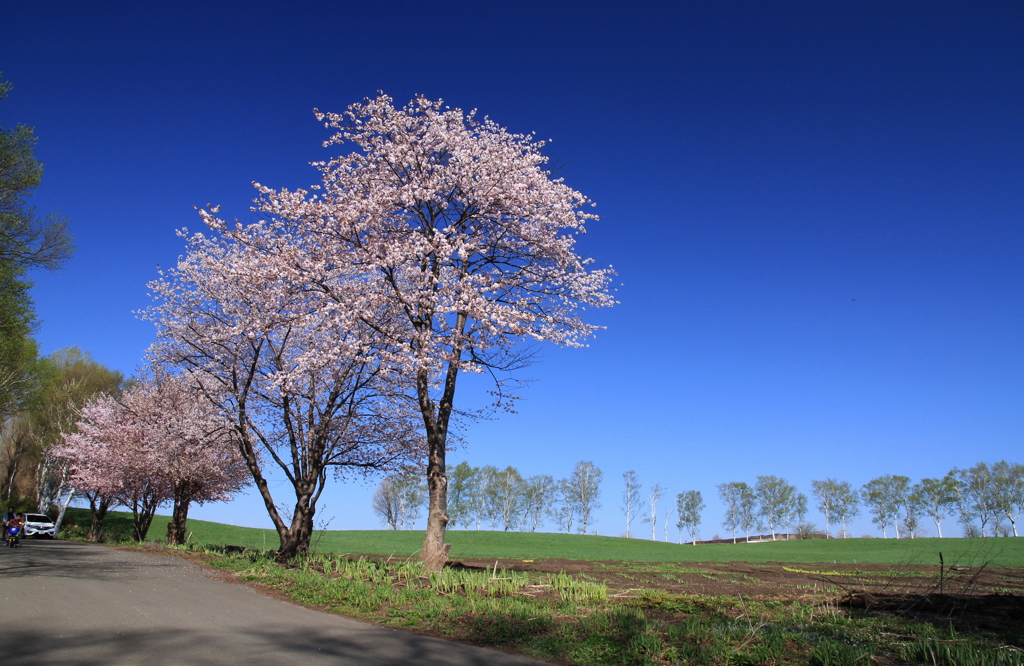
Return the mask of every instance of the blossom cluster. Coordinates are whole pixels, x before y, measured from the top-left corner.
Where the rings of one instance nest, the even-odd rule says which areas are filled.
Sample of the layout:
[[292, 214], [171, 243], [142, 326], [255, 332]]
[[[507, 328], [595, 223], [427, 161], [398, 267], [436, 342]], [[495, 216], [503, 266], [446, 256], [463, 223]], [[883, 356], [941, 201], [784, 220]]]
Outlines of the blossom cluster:
[[187, 501], [198, 503], [228, 499], [248, 482], [248, 474], [238, 449], [230, 422], [195, 389], [196, 377], [174, 377], [157, 375], [133, 384], [121, 396], [100, 395], [84, 406], [74, 432], [66, 434], [54, 453], [70, 463], [75, 489], [100, 495], [130, 506], [145, 498], [158, 504], [176, 497], [184, 487], [188, 489]]

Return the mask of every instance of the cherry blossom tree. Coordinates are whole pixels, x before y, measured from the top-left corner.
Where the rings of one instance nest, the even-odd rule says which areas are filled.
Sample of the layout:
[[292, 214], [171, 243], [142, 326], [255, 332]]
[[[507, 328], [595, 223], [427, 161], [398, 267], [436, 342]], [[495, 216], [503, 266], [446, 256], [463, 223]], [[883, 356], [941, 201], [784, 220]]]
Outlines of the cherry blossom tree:
[[248, 470], [239, 452], [232, 423], [206, 398], [199, 378], [185, 374], [175, 377], [157, 368], [122, 395], [119, 403], [142, 432], [148, 443], [155, 445], [157, 449], [152, 461], [170, 485], [173, 504], [172, 518], [168, 525], [168, 543], [180, 544], [185, 542], [187, 516], [190, 505], [214, 501], [226, 501], [250, 482]]
[[[281, 540], [277, 558], [287, 559], [308, 550], [317, 502], [333, 469], [335, 476], [398, 470], [423, 463], [423, 445], [410, 396], [410, 374], [395, 371], [381, 361], [388, 350], [377, 330], [391, 328], [389, 307], [380, 305], [373, 315], [364, 307], [362, 320], [339, 316], [311, 294], [319, 290], [352, 299], [365, 286], [349, 271], [322, 259], [314, 243], [304, 241], [281, 223], [262, 222], [209, 237], [197, 233], [188, 240], [189, 252], [150, 286], [157, 303], [142, 315], [158, 325], [158, 340], [151, 353], [161, 364], [185, 369], [199, 379], [199, 392], [231, 420], [237, 446]], [[270, 474], [282, 474], [295, 494], [290, 517], [284, 514], [271, 492]]]
[[96, 517], [100, 522], [111, 502], [124, 504], [133, 510], [134, 538], [141, 541], [145, 538], [157, 507], [168, 500], [174, 500], [173, 516], [168, 528], [168, 542], [183, 543], [188, 509], [192, 503], [227, 500], [248, 482], [248, 474], [234, 441], [232, 425], [197, 389], [195, 378], [187, 376], [172, 376], [156, 370], [133, 384], [118, 397], [100, 396], [84, 407], [75, 431], [65, 435], [63, 445], [54, 452], [72, 469], [74, 488], [89, 497], [94, 516], [93, 535], [97, 534]]
[[116, 399], [108, 395], [100, 395], [83, 407], [76, 431], [65, 436], [63, 445], [55, 448], [55, 454], [65, 460], [72, 471], [72, 483], [76, 489], [104, 498], [112, 498], [107, 502], [127, 505], [133, 511], [133, 537], [139, 541], [144, 540], [157, 507], [171, 497], [172, 486], [159, 468], [160, 444], [148, 441], [145, 432]]
[[[232, 229], [211, 209], [202, 213], [209, 226], [263, 252], [267, 274], [280, 282], [301, 285], [306, 298], [319, 300], [319, 315], [347, 332], [369, 328], [379, 346], [373, 353], [373, 362], [398, 374], [411, 374], [411, 388], [426, 437], [429, 514], [422, 559], [429, 570], [439, 570], [447, 559], [447, 480], [445, 458], [460, 371], [492, 374], [496, 406], [508, 409], [515, 397], [509, 394], [509, 373], [523, 366], [530, 356], [515, 346], [529, 340], [581, 347], [598, 327], [584, 322], [579, 313], [582, 308], [613, 305], [608, 289], [611, 271], [594, 269], [574, 251], [576, 237], [595, 216], [582, 210], [591, 202], [545, 170], [544, 144], [527, 135], [513, 134], [490, 120], [420, 97], [399, 109], [383, 93], [338, 114], [316, 114], [335, 133], [325, 145], [352, 145], [354, 150], [318, 165], [323, 181], [311, 190], [276, 190], [260, 185], [256, 209], [266, 217], [262, 224]], [[331, 339], [340, 352], [360, 354], [345, 335]]]

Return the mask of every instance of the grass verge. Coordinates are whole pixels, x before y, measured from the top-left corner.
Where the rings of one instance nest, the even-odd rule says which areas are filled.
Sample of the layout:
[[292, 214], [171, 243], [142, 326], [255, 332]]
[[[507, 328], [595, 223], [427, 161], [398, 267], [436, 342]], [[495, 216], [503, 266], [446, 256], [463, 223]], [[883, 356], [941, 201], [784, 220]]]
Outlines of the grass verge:
[[966, 634], [950, 618], [925, 620], [840, 607], [834, 598], [792, 603], [692, 594], [672, 594], [646, 589], [617, 592], [602, 584], [570, 575], [455, 567], [436, 573], [425, 572], [418, 561], [405, 558], [369, 558], [320, 553], [303, 556], [286, 565], [275, 563], [272, 552], [193, 544], [179, 551], [247, 582], [315, 608], [468, 643], [487, 646], [561, 663], [602, 665], [655, 664], [761, 665], [766, 664], [866, 665], [877, 664], [1021, 665], [1021, 636], [996, 635], [979, 629]]
[[[784, 541], [753, 544], [704, 544], [695, 546], [626, 538], [568, 534], [499, 532], [467, 530], [449, 530], [447, 540], [451, 545], [451, 558], [569, 559], [628, 562], [744, 562], [915, 564], [935, 564], [941, 551], [947, 564], [976, 565], [983, 562], [989, 566], [1013, 567], [1024, 566], [1024, 538], [944, 539], [843, 539]], [[357, 531], [317, 531], [312, 541], [313, 551], [336, 553], [368, 553], [406, 557], [415, 555], [423, 544], [424, 531], [361, 530]], [[190, 544], [226, 544], [259, 550], [277, 548], [278, 540], [275, 530], [240, 527], [189, 519]], [[111, 511], [106, 520], [107, 528], [115, 535], [131, 531], [131, 514]], [[160, 541], [166, 533], [168, 516], [155, 516], [149, 538]], [[68, 521], [88, 526], [88, 510], [68, 509]]]

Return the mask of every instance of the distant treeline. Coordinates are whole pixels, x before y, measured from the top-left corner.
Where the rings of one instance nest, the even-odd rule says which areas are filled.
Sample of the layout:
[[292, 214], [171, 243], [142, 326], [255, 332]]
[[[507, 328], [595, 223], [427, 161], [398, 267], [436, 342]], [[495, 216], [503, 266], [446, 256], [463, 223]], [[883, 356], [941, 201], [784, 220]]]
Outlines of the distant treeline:
[[[924, 536], [926, 520], [933, 522], [938, 536], [943, 537], [942, 522], [953, 515], [962, 526], [964, 536], [1018, 536], [1016, 521], [1024, 507], [1024, 465], [1002, 461], [991, 465], [981, 462], [967, 469], [955, 468], [941, 478], [925, 478], [912, 485], [910, 477], [885, 474], [858, 488], [834, 478], [813, 481], [811, 494], [824, 520], [823, 530], [807, 519], [809, 498], [782, 477], [760, 475], [753, 486], [741, 481], [718, 484], [718, 495], [726, 511], [722, 525], [731, 532], [733, 541], [767, 529], [773, 539], [780, 534], [829, 538], [835, 525], [838, 535], [846, 538], [848, 521], [864, 510], [886, 538], [890, 527], [895, 538]], [[515, 467], [473, 467], [464, 461], [450, 470], [448, 477], [449, 528], [534, 531], [553, 523], [560, 531], [587, 533], [593, 522], [594, 513], [600, 506], [602, 471], [590, 461], [580, 461], [568, 478], [557, 479], [548, 475], [523, 477]], [[651, 527], [651, 539], [658, 540], [659, 515], [664, 540], [669, 540], [669, 527], [674, 517], [680, 544], [685, 530], [690, 542], [697, 543], [705, 506], [701, 492], [692, 489], [675, 495], [675, 502], [665, 502], [665, 489], [658, 484], [644, 491], [635, 471], [624, 472], [621, 509], [625, 517], [625, 536], [633, 536], [632, 523], [639, 518]], [[379, 486], [373, 498], [373, 511], [392, 529], [410, 528], [419, 517], [427, 498], [420, 474], [389, 475]]]

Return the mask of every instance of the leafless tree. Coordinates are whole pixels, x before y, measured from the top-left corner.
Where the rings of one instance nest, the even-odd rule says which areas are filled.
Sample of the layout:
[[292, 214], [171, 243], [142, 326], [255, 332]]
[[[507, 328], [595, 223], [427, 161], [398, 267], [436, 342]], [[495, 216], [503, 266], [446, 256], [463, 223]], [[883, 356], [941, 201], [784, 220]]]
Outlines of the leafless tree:
[[638, 516], [641, 505], [640, 491], [642, 486], [634, 470], [629, 470], [623, 473], [624, 484], [623, 501], [622, 509], [626, 520], [626, 527], [625, 536], [628, 538], [632, 537], [631, 526], [633, 520]]
[[644, 518], [644, 522], [650, 523], [652, 531], [652, 540], [656, 541], [657, 509], [657, 505], [661, 498], [665, 489], [661, 486], [657, 484], [650, 489], [647, 499], [650, 512], [648, 516]]

